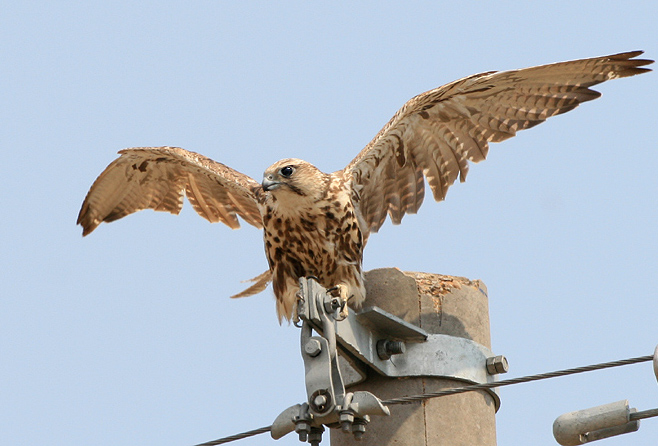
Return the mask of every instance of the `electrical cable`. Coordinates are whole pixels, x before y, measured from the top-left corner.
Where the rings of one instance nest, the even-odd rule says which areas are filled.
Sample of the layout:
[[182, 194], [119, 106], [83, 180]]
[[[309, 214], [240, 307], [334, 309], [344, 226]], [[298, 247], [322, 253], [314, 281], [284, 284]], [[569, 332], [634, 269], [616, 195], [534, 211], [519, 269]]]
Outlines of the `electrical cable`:
[[631, 413], [629, 415], [629, 421], [644, 419], [658, 416], [658, 408], [654, 409], [652, 409], [639, 412]]
[[545, 373], [488, 383], [478, 384], [454, 388], [432, 393], [390, 399], [381, 402], [386, 405], [401, 404], [425, 400], [431, 398], [457, 394], [472, 391], [489, 389], [528, 382], [592, 371], [649, 361], [653, 361], [653, 355], [649, 355], [638, 357], [574, 368]]
[[196, 446], [215, 446], [238, 440], [246, 438], [264, 433], [271, 431], [272, 425], [264, 427], [226, 437], [215, 440], [195, 445]]
[[[654, 359], [653, 355], [638, 357], [568, 369], [545, 373], [488, 383], [471, 385], [449, 389], [438, 392], [395, 398], [382, 401], [383, 404], [388, 405], [403, 404], [421, 401], [432, 398], [480, 390], [490, 389], [500, 387], [558, 377], [615, 367], [650, 361]], [[198, 446], [215, 446], [250, 437], [271, 431], [272, 425], [268, 426], [208, 442], [195, 445]], [[653, 409], [635, 414], [635, 418], [646, 418], [658, 416], [658, 409]], [[633, 414], [631, 414], [631, 419], [634, 419]]]

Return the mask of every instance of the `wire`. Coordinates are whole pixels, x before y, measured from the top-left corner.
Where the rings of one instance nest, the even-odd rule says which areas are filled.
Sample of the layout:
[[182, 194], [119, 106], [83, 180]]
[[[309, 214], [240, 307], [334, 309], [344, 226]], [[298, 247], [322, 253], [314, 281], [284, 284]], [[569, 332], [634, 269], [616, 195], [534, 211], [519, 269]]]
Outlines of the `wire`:
[[456, 394], [479, 390], [483, 390], [523, 383], [564, 376], [580, 373], [632, 364], [649, 361], [653, 361], [653, 355], [649, 355], [639, 357], [597, 364], [545, 373], [488, 383], [465, 386], [432, 393], [390, 399], [381, 402], [386, 405], [402, 404], [419, 401], [423, 401], [427, 399]]
[[249, 431], [227, 437], [221, 438], [216, 440], [203, 443], [194, 446], [215, 446], [242, 439], [257, 435], [271, 431], [272, 425], [263, 427]]
[[[390, 399], [382, 401], [383, 404], [388, 405], [402, 404], [421, 401], [432, 398], [480, 390], [484, 390], [494, 388], [558, 377], [615, 367], [650, 361], [654, 359], [653, 355], [650, 355], [603, 363], [545, 373], [488, 383], [471, 385], [449, 389], [443, 391]], [[271, 431], [272, 425], [222, 438], [204, 443], [198, 444], [195, 446], [215, 446], [250, 437]], [[649, 410], [630, 415], [631, 419], [638, 419], [658, 416], [658, 409]]]
[[658, 408], [656, 409], [652, 409], [639, 412], [631, 413], [629, 415], [629, 420], [637, 420], [649, 418], [658, 416]]

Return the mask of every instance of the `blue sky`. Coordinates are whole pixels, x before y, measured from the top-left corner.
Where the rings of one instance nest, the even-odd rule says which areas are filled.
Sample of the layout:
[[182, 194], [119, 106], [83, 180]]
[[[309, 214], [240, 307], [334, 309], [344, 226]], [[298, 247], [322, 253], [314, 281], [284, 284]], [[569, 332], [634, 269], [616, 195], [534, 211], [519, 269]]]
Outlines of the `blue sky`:
[[[4, 2], [0, 16], [0, 117], [3, 154], [0, 232], [0, 436], [5, 444], [188, 445], [270, 424], [281, 410], [305, 398], [297, 328], [277, 325], [271, 290], [244, 300], [227, 299], [266, 267], [260, 232], [246, 225], [238, 231], [205, 222], [187, 204], [180, 216], [144, 211], [100, 228], [84, 240], [75, 222], [80, 205], [92, 181], [124, 147], [175, 145], [207, 155], [259, 180], [266, 166], [284, 157], [302, 157], [328, 173], [345, 166], [405, 101], [416, 94], [470, 74], [643, 49], [649, 59], [658, 57], [657, 6], [650, 2], [365, 2], [322, 5], [308, 2], [27, 2]], [[658, 266], [658, 152], [655, 140], [658, 76], [653, 73], [599, 85], [603, 97], [491, 148], [488, 160], [471, 168], [467, 183], [454, 186], [443, 203], [425, 202], [418, 215], [406, 217], [400, 228], [387, 224], [369, 240], [364, 268], [390, 267], [483, 279], [489, 289], [493, 350], [508, 357], [513, 377], [652, 353], [658, 339], [658, 297], [654, 282]], [[625, 399], [640, 410], [658, 407], [658, 386], [648, 363], [503, 389], [497, 419], [498, 445], [554, 445], [551, 422], [562, 413]], [[658, 420], [645, 420], [638, 432], [605, 441], [608, 446], [653, 445], [658, 437]], [[234, 444], [274, 444], [266, 435]], [[277, 444], [299, 444], [292, 435]]]

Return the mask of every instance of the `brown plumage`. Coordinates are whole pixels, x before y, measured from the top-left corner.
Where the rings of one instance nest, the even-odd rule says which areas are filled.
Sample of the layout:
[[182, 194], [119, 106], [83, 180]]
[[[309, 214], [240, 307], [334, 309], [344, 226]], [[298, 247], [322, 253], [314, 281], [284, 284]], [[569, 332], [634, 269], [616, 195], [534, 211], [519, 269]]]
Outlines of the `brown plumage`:
[[608, 56], [578, 60], [504, 72], [488, 72], [467, 77], [419, 95], [408, 101], [345, 169], [329, 174], [323, 173], [309, 163], [296, 159], [286, 159], [273, 164], [265, 172], [262, 184], [243, 174], [201, 155], [178, 148], [166, 147], [131, 148], [120, 151], [121, 156], [109, 165], [93, 184], [83, 203], [78, 219], [86, 236], [103, 221], [111, 222], [143, 208], [179, 214], [185, 193], [197, 213], [211, 222], [222, 222], [235, 229], [239, 227], [238, 216], [264, 232], [265, 249], [270, 269], [254, 279], [251, 287], [233, 298], [259, 293], [272, 281], [277, 302], [277, 317], [290, 320], [295, 310], [299, 276], [316, 276], [324, 287], [336, 289], [336, 293], [357, 308], [364, 302], [365, 292], [361, 267], [363, 249], [371, 232], [377, 232], [388, 216], [398, 225], [405, 214], [416, 213], [423, 201], [425, 177], [436, 201], [444, 200], [448, 189], [457, 179], [465, 180], [469, 162], [485, 160], [489, 142], [500, 142], [551, 117], [574, 109], [578, 104], [597, 98], [601, 94], [588, 88], [610, 79], [636, 75], [650, 70], [642, 67], [654, 61], [634, 58], [643, 53], [637, 51]]

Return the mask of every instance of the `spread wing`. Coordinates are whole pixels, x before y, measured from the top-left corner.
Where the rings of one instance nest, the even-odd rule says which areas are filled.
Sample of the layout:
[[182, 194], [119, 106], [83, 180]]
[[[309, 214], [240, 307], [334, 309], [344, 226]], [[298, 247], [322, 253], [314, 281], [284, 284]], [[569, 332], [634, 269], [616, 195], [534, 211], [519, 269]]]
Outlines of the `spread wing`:
[[142, 209], [151, 209], [178, 214], [182, 208], [184, 193], [198, 214], [211, 222], [222, 222], [234, 229], [239, 227], [238, 215], [248, 223], [258, 228], [263, 226], [258, 208], [256, 194], [261, 185], [250, 177], [201, 155], [180, 148], [168, 147], [142, 147], [120, 150], [121, 156], [111, 163], [94, 182], [83, 203], [77, 221], [83, 228], [83, 235], [90, 234], [102, 221], [111, 222]]
[[548, 118], [572, 110], [582, 102], [597, 98], [601, 94], [588, 88], [610, 79], [626, 77], [650, 71], [642, 66], [652, 64], [652, 60], [636, 59], [643, 51], [637, 51], [601, 57], [564, 62], [511, 71], [481, 73], [464, 78], [414, 97], [403, 106], [374, 138], [343, 171], [351, 181], [354, 197], [367, 230], [376, 232], [389, 214], [394, 224], [399, 224], [406, 213], [416, 213], [423, 200], [425, 175], [436, 201], [444, 200], [448, 188], [459, 177], [463, 183], [468, 171], [468, 161], [477, 162], [484, 160], [489, 148], [488, 143], [502, 141], [515, 135], [517, 131], [527, 129], [543, 122]]

